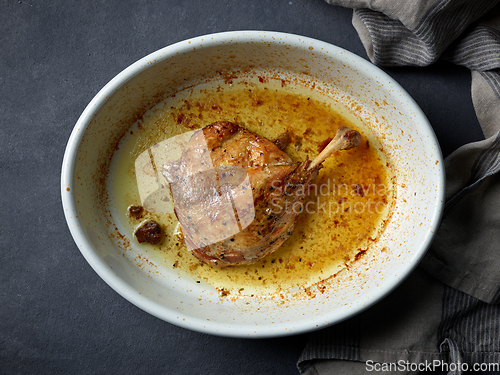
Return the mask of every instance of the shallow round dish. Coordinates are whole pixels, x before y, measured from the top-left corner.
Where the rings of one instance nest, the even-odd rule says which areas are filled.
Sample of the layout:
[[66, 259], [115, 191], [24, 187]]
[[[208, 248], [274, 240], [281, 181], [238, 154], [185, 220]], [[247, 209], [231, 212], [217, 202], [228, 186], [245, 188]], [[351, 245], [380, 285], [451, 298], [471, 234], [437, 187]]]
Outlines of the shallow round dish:
[[[80, 251], [99, 276], [123, 297], [154, 316], [182, 327], [210, 334], [238, 337], [271, 337], [302, 333], [340, 322], [371, 306], [389, 293], [406, 278], [423, 257], [438, 226], [443, 204], [444, 177], [442, 157], [437, 140], [425, 116], [407, 92], [382, 71], [365, 60], [338, 47], [316, 40], [295, 35], [260, 31], [240, 31], [203, 36], [172, 45], [153, 53], [133, 64], [115, 77], [96, 95], [79, 118], [67, 145], [62, 167], [61, 190], [64, 212], [72, 235]], [[379, 240], [357, 261], [337, 276], [324, 283], [321, 290], [295, 293], [275, 298], [237, 299], [221, 298], [215, 289], [176, 274], [172, 270], [153, 265], [139, 265], [123, 255], [123, 247], [136, 245], [131, 237], [111, 235], [114, 226], [106, 209], [101, 203], [105, 178], [114, 148], [133, 123], [166, 96], [185, 88], [210, 80], [215, 74], [233, 71], [273, 71], [276, 75], [296, 76], [314, 83], [331, 97], [353, 111], [377, 136], [394, 171], [396, 193], [392, 216]]]

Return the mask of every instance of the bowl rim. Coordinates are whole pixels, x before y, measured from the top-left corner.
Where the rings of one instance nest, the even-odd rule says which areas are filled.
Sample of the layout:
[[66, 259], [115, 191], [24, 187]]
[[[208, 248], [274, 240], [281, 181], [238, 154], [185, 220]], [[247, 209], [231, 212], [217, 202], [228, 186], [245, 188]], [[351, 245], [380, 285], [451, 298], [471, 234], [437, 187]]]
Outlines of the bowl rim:
[[[384, 71], [367, 60], [351, 52], [327, 42], [300, 35], [281, 32], [257, 30], [240, 30], [208, 34], [188, 39], [169, 45], [151, 53], [133, 63], [113, 77], [93, 98], [79, 117], [70, 135], [64, 154], [61, 173], [61, 196], [64, 215], [71, 234], [78, 248], [91, 267], [110, 287], [127, 300], [148, 313], [172, 324], [199, 332], [222, 336], [240, 338], [267, 338], [300, 334], [323, 328], [332, 324], [336, 324], [361, 312], [383, 299], [414, 271], [430, 246], [434, 234], [438, 229], [443, 211], [445, 179], [443, 158], [436, 135], [424, 113], [405, 89]], [[94, 251], [91, 243], [81, 230], [81, 223], [76, 214], [77, 206], [73, 191], [73, 180], [77, 154], [84, 135], [92, 119], [106, 101], [111, 96], [132, 79], [155, 64], [175, 55], [191, 51], [194, 45], [210, 46], [234, 40], [240, 42], [257, 40], [263, 42], [289, 41], [295, 44], [314, 45], [327, 48], [341, 58], [348, 58], [358, 66], [368, 70], [376, 75], [379, 82], [394, 89], [391, 94], [404, 102], [410, 104], [416, 121], [423, 124], [421, 131], [433, 141], [435, 154], [439, 164], [438, 186], [437, 199], [430, 214], [431, 226], [417, 251], [410, 256], [403, 272], [397, 275], [398, 280], [390, 283], [385, 282], [377, 294], [370, 297], [367, 303], [352, 305], [349, 310], [336, 315], [334, 320], [331, 316], [305, 320], [299, 327], [287, 322], [267, 326], [245, 325], [228, 325], [223, 323], [203, 320], [190, 316], [184, 316], [185, 320], [178, 319], [179, 313], [174, 314], [169, 311], [165, 311], [165, 307], [147, 298], [109, 271], [108, 266]]]

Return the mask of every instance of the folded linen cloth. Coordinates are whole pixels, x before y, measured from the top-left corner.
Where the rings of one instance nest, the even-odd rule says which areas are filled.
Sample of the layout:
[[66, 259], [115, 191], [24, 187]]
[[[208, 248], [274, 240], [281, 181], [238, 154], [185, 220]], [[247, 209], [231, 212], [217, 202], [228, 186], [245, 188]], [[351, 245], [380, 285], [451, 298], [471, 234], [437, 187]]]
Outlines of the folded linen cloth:
[[426, 66], [441, 59], [470, 68], [472, 78], [471, 91], [473, 104], [486, 140], [465, 145], [446, 158], [446, 202], [441, 225], [428, 253], [416, 271], [391, 295], [372, 308], [345, 322], [311, 334], [297, 365], [300, 373], [308, 375], [377, 373], [382, 374], [414, 374], [424, 370], [439, 370], [452, 374], [459, 374], [479, 363], [483, 369], [500, 371], [500, 245], [500, 5], [498, 0], [325, 0], [330, 4], [353, 8], [353, 24], [372, 62], [380, 66]]

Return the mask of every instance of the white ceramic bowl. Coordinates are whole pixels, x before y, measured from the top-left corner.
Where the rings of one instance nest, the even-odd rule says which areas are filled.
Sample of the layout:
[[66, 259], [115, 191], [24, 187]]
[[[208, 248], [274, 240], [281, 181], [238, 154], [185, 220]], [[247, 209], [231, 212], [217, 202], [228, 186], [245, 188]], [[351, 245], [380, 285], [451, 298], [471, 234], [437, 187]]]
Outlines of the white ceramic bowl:
[[[337, 323], [371, 306], [393, 290], [415, 267], [424, 255], [438, 226], [443, 203], [444, 177], [442, 157], [437, 140], [425, 116], [407, 92], [382, 71], [365, 60], [342, 49], [320, 41], [295, 35], [260, 31], [241, 31], [207, 35], [178, 43], [155, 52], [133, 64], [115, 77], [97, 94], [80, 117], [69, 139], [63, 162], [61, 188], [64, 210], [71, 233], [82, 254], [101, 278], [126, 299], [154, 316], [176, 325], [205, 333], [236, 337], [269, 337], [303, 333]], [[102, 178], [109, 165], [114, 146], [135, 120], [167, 94], [214, 77], [214, 72], [235, 69], [244, 70], [250, 66], [254, 70], [272, 71], [287, 76], [296, 75], [320, 84], [334, 99], [353, 109], [379, 138], [395, 170], [397, 196], [392, 217], [379, 241], [359, 260], [338, 276], [330, 280], [325, 293], [317, 293], [313, 298], [304, 293], [280, 299], [231, 300], [221, 299], [216, 291], [174, 274], [171, 269], [156, 267], [154, 273], [122, 256], [124, 245], [129, 239], [109, 235], [110, 215], [99, 202], [103, 191]]]

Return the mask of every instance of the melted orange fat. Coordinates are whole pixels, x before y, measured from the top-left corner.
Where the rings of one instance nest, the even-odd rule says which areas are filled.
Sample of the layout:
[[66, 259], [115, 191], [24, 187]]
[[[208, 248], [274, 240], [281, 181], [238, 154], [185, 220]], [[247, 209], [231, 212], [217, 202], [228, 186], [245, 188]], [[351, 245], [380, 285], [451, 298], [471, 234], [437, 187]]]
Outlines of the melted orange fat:
[[293, 233], [279, 250], [253, 265], [219, 269], [201, 263], [191, 255], [175, 231], [178, 223], [175, 215], [146, 213], [144, 219], [153, 219], [160, 223], [166, 235], [160, 246], [140, 245], [151, 263], [171, 269], [234, 295], [265, 295], [309, 286], [334, 275], [366, 251], [371, 243], [379, 237], [389, 216], [393, 194], [392, 174], [377, 139], [356, 116], [331, 100], [308, 91], [266, 84], [245, 82], [240, 84], [215, 86], [198, 89], [185, 90], [167, 99], [136, 124], [122, 141], [116, 157], [113, 179], [113, 201], [119, 220], [131, 238], [138, 221], [127, 216], [127, 206], [141, 204], [135, 180], [134, 161], [138, 155], [154, 145], [170, 137], [203, 127], [215, 121], [225, 120], [237, 123], [271, 140], [286, 131], [290, 132], [291, 140], [285, 150], [293, 160], [301, 161], [308, 157], [312, 160], [335, 134], [337, 128], [342, 125], [361, 131], [363, 140], [360, 146], [348, 151], [339, 151], [326, 160], [304, 203], [294, 208], [300, 213]]

